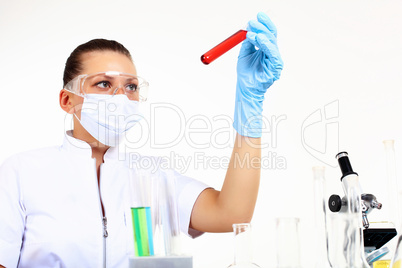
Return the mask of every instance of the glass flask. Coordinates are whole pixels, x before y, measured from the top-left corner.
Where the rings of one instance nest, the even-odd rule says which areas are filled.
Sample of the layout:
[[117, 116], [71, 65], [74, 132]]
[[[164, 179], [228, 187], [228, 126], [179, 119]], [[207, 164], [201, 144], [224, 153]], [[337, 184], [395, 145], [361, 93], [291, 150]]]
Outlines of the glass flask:
[[234, 263], [227, 267], [240, 268], [251, 268], [260, 267], [252, 262], [252, 242], [251, 223], [241, 223], [239, 224], [233, 224], [234, 242]]
[[301, 268], [300, 259], [300, 246], [298, 225], [300, 220], [294, 217], [283, 217], [276, 219], [276, 237], [277, 259], [277, 268]]
[[314, 183], [314, 198], [315, 220], [316, 247], [315, 252], [315, 268], [330, 268], [331, 266], [329, 262], [328, 253], [328, 236], [326, 214], [326, 206], [325, 181], [325, 167], [321, 166], [313, 167]]

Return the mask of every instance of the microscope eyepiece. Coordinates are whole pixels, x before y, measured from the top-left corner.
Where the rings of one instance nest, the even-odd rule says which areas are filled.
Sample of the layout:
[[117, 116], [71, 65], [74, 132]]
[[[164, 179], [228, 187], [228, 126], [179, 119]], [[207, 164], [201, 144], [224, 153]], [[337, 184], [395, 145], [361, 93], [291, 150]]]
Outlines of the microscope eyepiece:
[[342, 174], [341, 181], [342, 181], [344, 177], [351, 174], [354, 174], [359, 175], [355, 172], [354, 172], [350, 163], [347, 152], [341, 152], [336, 155], [336, 160], [337, 158]]

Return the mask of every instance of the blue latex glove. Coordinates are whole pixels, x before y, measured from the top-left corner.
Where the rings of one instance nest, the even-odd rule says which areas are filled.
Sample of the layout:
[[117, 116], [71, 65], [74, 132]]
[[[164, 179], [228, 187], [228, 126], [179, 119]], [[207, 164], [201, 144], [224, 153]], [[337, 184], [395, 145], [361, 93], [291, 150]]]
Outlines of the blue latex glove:
[[267, 90], [275, 81], [279, 79], [283, 67], [283, 63], [277, 45], [277, 31], [275, 26], [270, 19], [265, 13], [261, 12], [257, 14], [257, 21], [253, 20], [249, 22], [247, 29], [247, 38], [243, 43], [238, 57], [237, 68], [236, 102], [233, 126], [240, 135], [256, 138], [261, 137], [262, 131], [262, 115], [264, 95]]

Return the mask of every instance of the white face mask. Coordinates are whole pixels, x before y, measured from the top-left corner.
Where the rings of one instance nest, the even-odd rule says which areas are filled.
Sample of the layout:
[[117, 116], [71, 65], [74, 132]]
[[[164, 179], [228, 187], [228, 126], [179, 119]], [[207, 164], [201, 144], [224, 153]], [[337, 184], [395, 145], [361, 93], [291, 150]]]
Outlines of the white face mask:
[[123, 94], [115, 95], [113, 96], [101, 94], [86, 94], [81, 111], [81, 119], [79, 119], [74, 112], [74, 115], [80, 122], [83, 127], [96, 139], [100, 142], [105, 145], [114, 147], [118, 145], [123, 134], [134, 126], [143, 117], [140, 111], [138, 101], [129, 100], [127, 96]]

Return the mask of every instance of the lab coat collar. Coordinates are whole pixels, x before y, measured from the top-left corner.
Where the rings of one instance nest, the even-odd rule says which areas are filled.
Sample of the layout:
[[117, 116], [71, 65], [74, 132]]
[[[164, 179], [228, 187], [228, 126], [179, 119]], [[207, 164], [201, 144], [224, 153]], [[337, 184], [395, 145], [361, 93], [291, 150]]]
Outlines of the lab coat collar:
[[[74, 139], [72, 130], [69, 130], [65, 132], [64, 139], [62, 147], [62, 149], [85, 157], [88, 157], [92, 158], [92, 150], [90, 146], [87, 142], [75, 138]], [[104, 156], [104, 161], [109, 160], [118, 160], [119, 152], [119, 148], [118, 146], [116, 147], [110, 147], [106, 152]]]

